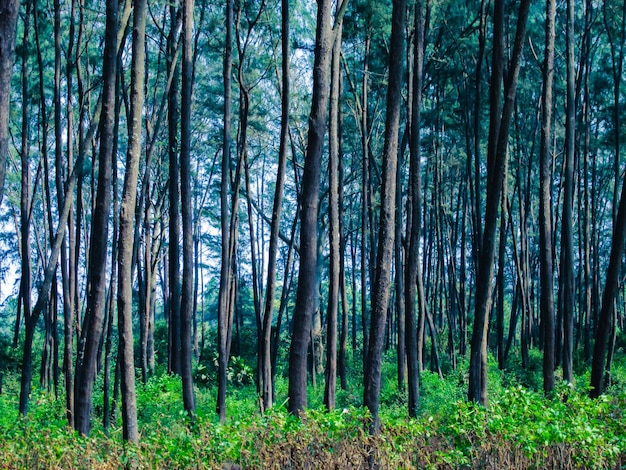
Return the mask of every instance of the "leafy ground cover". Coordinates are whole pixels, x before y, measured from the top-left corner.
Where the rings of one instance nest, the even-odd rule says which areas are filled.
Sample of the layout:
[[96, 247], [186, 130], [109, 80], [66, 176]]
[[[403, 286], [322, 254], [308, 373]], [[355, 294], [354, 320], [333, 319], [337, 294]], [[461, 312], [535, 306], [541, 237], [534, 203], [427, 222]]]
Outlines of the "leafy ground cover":
[[[563, 385], [553, 397], [545, 398], [541, 393], [519, 386], [494, 388], [488, 409], [465, 402], [458, 378], [439, 379], [435, 374], [424, 372], [422, 378], [422, 413], [418, 419], [406, 419], [402, 394], [389, 385], [384, 397], [381, 435], [372, 436], [368, 434], [369, 418], [366, 410], [353, 404], [329, 413], [316, 403], [298, 420], [279, 405], [263, 415], [258, 412], [255, 389], [249, 385], [235, 388], [229, 398], [230, 416], [224, 425], [217, 424], [212, 408], [215, 402], [212, 388], [198, 389], [198, 417], [192, 426], [181, 406], [179, 379], [165, 375], [155, 377], [138, 389], [141, 436], [139, 445], [123, 444], [118, 416], [107, 433], [97, 422], [89, 438], [80, 437], [66, 424], [62, 400], [57, 400], [47, 391], [35, 390], [29, 417], [20, 419], [17, 414], [17, 377], [6, 377], [4, 391], [0, 398], [0, 468], [97, 469], [142, 468], [248, 468], [252, 469], [361, 468], [617, 468], [626, 461], [626, 394], [618, 390], [597, 400], [590, 400], [584, 391]], [[342, 402], [357, 401], [356, 395], [343, 392]], [[278, 390], [287, 386], [279, 379]], [[95, 401], [96, 414], [102, 405]], [[317, 401], [316, 391], [312, 391], [312, 400]]]

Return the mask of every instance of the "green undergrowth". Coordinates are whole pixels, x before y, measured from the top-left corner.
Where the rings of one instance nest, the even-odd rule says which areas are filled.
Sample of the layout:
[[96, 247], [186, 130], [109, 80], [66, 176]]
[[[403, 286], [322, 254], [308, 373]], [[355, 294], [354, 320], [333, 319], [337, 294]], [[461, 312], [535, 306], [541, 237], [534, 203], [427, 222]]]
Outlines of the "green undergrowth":
[[[537, 392], [520, 386], [496, 387], [491, 391], [489, 408], [465, 402], [461, 376], [440, 379], [436, 374], [425, 371], [422, 376], [421, 409], [419, 418], [407, 419], [400, 392], [392, 393], [393, 387], [387, 384], [382, 398], [380, 434], [373, 436], [368, 432], [371, 421], [367, 410], [353, 404], [328, 412], [316, 402], [319, 390], [312, 391], [312, 407], [298, 419], [288, 414], [283, 402], [261, 415], [254, 386], [242, 386], [229, 391], [227, 422], [220, 426], [214, 413], [215, 391], [209, 387], [197, 389], [198, 413], [193, 425], [182, 408], [180, 383], [177, 378], [165, 375], [153, 378], [147, 384], [138, 386], [140, 441], [139, 445], [124, 445], [119, 416], [113, 416], [113, 424], [107, 433], [96, 420], [89, 438], [79, 437], [66, 423], [62, 398], [56, 400], [48, 391], [36, 390], [32, 394], [30, 412], [26, 419], [17, 416], [17, 377], [6, 377], [4, 391], [0, 398], [0, 468], [95, 469], [140, 468], [247, 468], [255, 469], [360, 468], [619, 468], [626, 455], [626, 393], [619, 389], [597, 400], [588, 399], [586, 392], [562, 384], [550, 399]], [[284, 395], [284, 378], [277, 385], [279, 398]], [[356, 394], [343, 393], [344, 399], [356, 401]], [[101, 405], [101, 398], [96, 397], [94, 404], [95, 414]]]

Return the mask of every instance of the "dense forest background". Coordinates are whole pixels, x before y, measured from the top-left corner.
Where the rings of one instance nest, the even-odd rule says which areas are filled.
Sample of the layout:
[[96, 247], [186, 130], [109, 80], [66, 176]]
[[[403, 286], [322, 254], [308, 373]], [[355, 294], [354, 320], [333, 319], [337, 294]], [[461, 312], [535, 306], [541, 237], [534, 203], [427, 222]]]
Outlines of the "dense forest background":
[[[308, 408], [308, 385], [323, 388], [326, 408], [335, 409], [338, 391], [357, 386], [372, 417], [371, 432], [377, 433], [381, 383], [396, 382], [409, 417], [420, 409], [420, 373], [458, 376], [469, 401], [488, 405], [488, 366], [492, 359], [505, 376], [512, 364], [520, 370], [542, 369], [541, 389], [549, 396], [562, 381], [584, 380], [594, 398], [613, 382], [612, 369], [624, 352], [626, 308], [622, 262], [626, 228], [623, 149], [626, 138], [626, 110], [623, 81], [626, 34], [626, 1], [432, 0], [280, 2], [272, 0], [209, 1], [83, 0], [3, 0], [0, 6], [0, 74], [0, 146], [3, 180], [0, 231], [2, 375], [16, 373], [21, 378], [19, 412], [27, 416], [33, 380], [64, 402], [68, 423], [87, 435], [96, 417], [107, 427], [112, 405], [121, 407], [125, 440], [138, 441], [136, 384], [167, 372], [180, 376], [182, 401], [190, 420], [195, 419], [197, 387], [216, 386], [215, 409], [221, 421], [227, 417], [226, 395], [234, 383], [254, 383], [260, 412], [276, 404], [276, 378], [288, 380], [287, 409], [296, 416]], [[102, 408], [91, 406], [94, 392], [103, 392]]]

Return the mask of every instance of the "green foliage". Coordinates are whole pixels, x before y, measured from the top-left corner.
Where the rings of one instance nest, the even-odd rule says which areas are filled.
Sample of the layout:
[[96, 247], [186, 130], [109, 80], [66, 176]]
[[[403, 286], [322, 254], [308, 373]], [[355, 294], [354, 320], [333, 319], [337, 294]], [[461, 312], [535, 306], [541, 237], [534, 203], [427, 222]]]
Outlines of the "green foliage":
[[[227, 399], [228, 419], [221, 425], [213, 411], [216, 389], [211, 386], [197, 390], [198, 412], [195, 423], [191, 424], [182, 406], [180, 377], [164, 374], [137, 386], [140, 442], [137, 446], [123, 444], [119, 419], [106, 435], [95, 422], [90, 438], [79, 437], [66, 423], [63, 400], [35, 387], [31, 399], [31, 412], [26, 419], [17, 416], [18, 376], [10, 373], [5, 380], [5, 393], [0, 395], [0, 468], [208, 468], [325, 468], [449, 468], [614, 468], [626, 457], [626, 393], [620, 390], [596, 400], [589, 399], [586, 391], [563, 383], [550, 398], [520, 385], [504, 386], [494, 363], [490, 369], [490, 403], [488, 409], [465, 401], [465, 367], [443, 379], [431, 371], [421, 372], [420, 415], [417, 419], [407, 419], [404, 392], [399, 391], [392, 375], [392, 361], [388, 359], [381, 399], [381, 434], [369, 435], [370, 414], [358, 404], [360, 387], [357, 373], [349, 377], [353, 392], [341, 392], [337, 410], [326, 411], [317, 399], [323, 386], [311, 391], [311, 407], [298, 419], [285, 410], [287, 381], [278, 376], [276, 385], [277, 405], [263, 414], [259, 413], [257, 394], [253, 385], [232, 386]], [[247, 368], [240, 358], [231, 362], [243, 372]], [[624, 366], [617, 363], [616, 376], [624, 375]]]

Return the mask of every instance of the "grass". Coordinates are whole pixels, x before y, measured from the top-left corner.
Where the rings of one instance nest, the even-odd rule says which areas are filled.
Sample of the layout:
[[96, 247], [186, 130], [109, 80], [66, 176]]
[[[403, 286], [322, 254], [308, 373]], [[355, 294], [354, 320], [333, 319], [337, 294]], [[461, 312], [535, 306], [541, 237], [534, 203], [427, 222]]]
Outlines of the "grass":
[[[589, 400], [585, 390], [562, 385], [551, 398], [520, 385], [503, 386], [494, 370], [488, 409], [464, 401], [464, 372], [460, 370], [444, 379], [424, 370], [421, 382], [421, 413], [418, 419], [407, 419], [404, 397], [391, 378], [385, 381], [381, 395], [381, 435], [368, 435], [369, 413], [359, 405], [358, 384], [353, 384], [352, 393], [345, 391], [339, 394], [340, 409], [328, 412], [321, 407], [319, 389], [311, 391], [310, 408], [299, 420], [288, 414], [283, 403], [262, 415], [258, 411], [256, 390], [250, 385], [232, 387], [228, 396], [229, 418], [220, 426], [214, 413], [215, 389], [197, 388], [198, 415], [195, 424], [191, 425], [182, 407], [180, 380], [176, 377], [161, 375], [138, 387], [138, 404], [140, 427], [140, 445], [127, 445], [122, 440], [119, 412], [106, 432], [96, 420], [89, 438], [79, 437], [66, 423], [62, 396], [58, 400], [46, 390], [35, 389], [31, 398], [31, 411], [27, 419], [17, 415], [18, 379], [16, 375], [5, 376], [4, 392], [0, 397], [0, 468], [92, 469], [143, 468], [343, 468], [618, 468], [626, 459], [626, 394], [620, 385], [599, 400]], [[286, 399], [286, 379], [279, 378], [277, 384], [278, 403]], [[93, 403], [97, 414], [102, 404], [102, 396], [96, 396]]]

